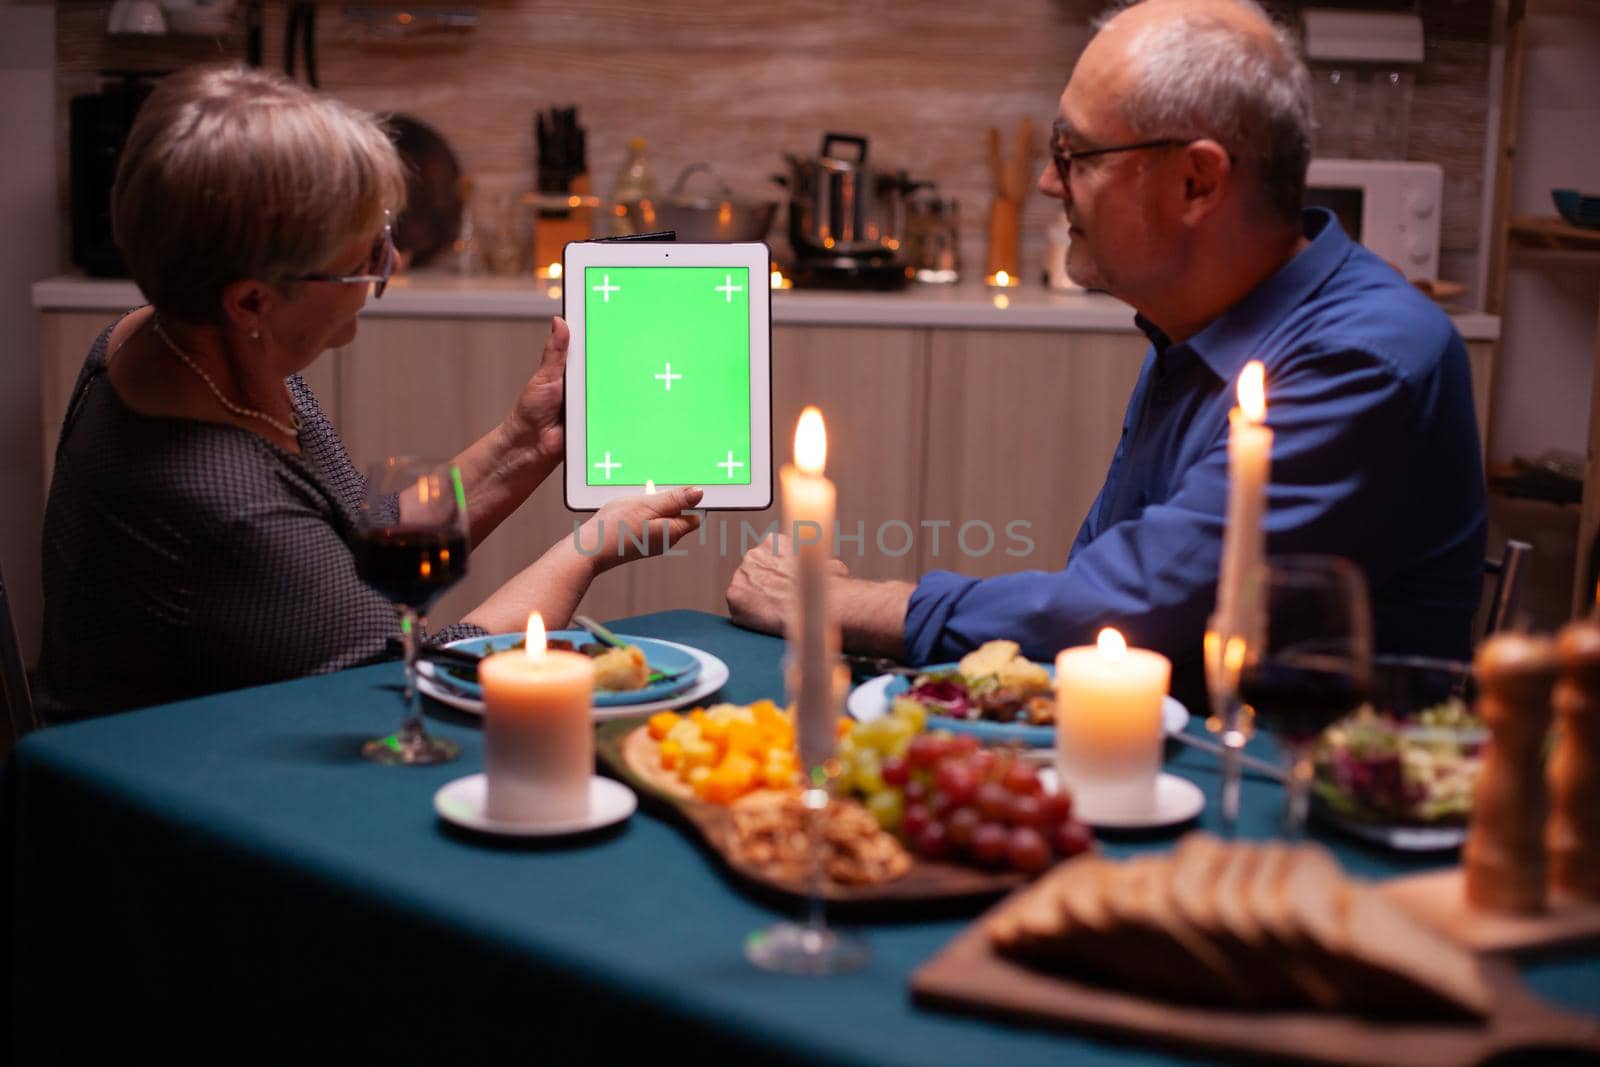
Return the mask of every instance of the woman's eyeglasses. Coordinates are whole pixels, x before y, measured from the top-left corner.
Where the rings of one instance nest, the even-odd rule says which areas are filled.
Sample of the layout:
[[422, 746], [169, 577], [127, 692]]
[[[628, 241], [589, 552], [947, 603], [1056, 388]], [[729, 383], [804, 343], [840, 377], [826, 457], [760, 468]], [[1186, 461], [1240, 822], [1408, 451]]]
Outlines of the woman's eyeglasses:
[[373, 299], [381, 298], [397, 264], [397, 251], [393, 241], [391, 217], [387, 209], [384, 214], [385, 222], [382, 231], [375, 240], [372, 250], [360, 273], [350, 274], [336, 274], [316, 272], [295, 276], [287, 280], [346, 283], [369, 283], [373, 285]]

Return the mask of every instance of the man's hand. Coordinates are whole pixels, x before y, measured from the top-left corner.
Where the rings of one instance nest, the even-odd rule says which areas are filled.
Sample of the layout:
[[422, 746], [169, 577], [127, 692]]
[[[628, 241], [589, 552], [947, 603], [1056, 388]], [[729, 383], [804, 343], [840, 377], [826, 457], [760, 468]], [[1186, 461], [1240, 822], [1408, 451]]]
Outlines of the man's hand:
[[597, 574], [622, 563], [663, 552], [700, 525], [701, 516], [681, 514], [701, 501], [704, 492], [698, 488], [678, 488], [653, 494], [616, 498], [603, 506], [575, 533], [580, 552], [593, 562]]
[[[778, 533], [774, 538], [764, 538], [745, 555], [728, 588], [727, 600], [733, 621], [743, 627], [774, 634], [781, 633], [794, 607], [796, 592], [797, 554], [791, 537]], [[849, 574], [844, 562], [830, 557], [824, 564], [824, 573], [831, 578], [843, 578]]]
[[563, 318], [553, 317], [551, 334], [544, 348], [540, 365], [523, 389], [505, 424], [510, 438], [522, 447], [534, 449], [551, 463], [562, 462], [564, 447], [563, 403], [564, 377], [570, 332]]

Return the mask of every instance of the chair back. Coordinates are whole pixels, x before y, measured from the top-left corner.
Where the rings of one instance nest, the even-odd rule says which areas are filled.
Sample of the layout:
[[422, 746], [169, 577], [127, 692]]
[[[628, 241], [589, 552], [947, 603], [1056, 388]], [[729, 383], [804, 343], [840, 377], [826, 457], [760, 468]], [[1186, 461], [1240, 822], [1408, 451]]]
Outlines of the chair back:
[[32, 701], [26, 672], [2, 572], [0, 572], [0, 695], [3, 695], [12, 743], [40, 725]]
[[1519, 603], [1522, 582], [1531, 556], [1532, 546], [1523, 541], [1507, 540], [1501, 559], [1486, 559], [1484, 568], [1485, 580], [1491, 589], [1484, 620], [1482, 637], [1487, 637], [1509, 627], [1515, 619]]

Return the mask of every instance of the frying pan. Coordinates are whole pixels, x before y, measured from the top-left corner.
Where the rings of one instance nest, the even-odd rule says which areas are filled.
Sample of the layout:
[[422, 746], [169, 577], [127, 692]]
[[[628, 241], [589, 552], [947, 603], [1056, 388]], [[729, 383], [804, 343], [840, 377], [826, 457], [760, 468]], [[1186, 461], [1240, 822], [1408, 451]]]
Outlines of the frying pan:
[[423, 266], [454, 241], [459, 231], [462, 209], [460, 186], [461, 168], [446, 140], [428, 124], [408, 115], [394, 114], [387, 117], [385, 124], [405, 167], [407, 199], [406, 207], [395, 222], [394, 235], [396, 246], [411, 266]]

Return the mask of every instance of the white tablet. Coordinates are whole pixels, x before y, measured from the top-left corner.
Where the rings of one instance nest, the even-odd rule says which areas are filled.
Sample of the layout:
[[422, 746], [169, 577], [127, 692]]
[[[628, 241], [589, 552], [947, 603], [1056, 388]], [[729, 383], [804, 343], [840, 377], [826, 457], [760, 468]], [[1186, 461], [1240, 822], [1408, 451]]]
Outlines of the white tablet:
[[571, 330], [565, 390], [565, 501], [570, 510], [592, 510], [617, 497], [642, 493], [649, 482], [659, 489], [693, 484], [704, 489], [703, 509], [766, 509], [772, 503], [770, 253], [765, 243], [599, 242], [568, 243], [563, 264], [563, 311]]

